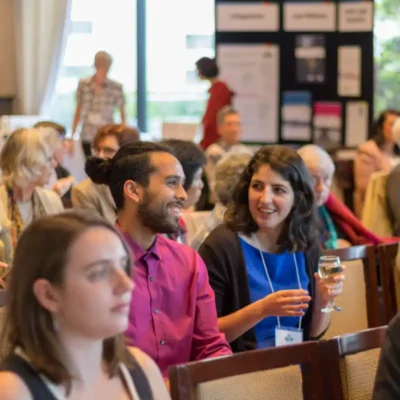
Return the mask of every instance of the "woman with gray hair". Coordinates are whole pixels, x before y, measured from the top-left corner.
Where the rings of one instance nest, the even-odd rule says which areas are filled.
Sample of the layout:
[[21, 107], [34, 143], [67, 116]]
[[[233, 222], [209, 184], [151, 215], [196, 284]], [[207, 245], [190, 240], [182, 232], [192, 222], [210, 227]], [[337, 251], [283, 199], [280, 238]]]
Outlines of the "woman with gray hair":
[[16, 245], [21, 234], [25, 227], [38, 217], [63, 211], [63, 207], [60, 197], [53, 191], [41, 188], [48, 183], [55, 165], [54, 154], [41, 129], [31, 129], [20, 129], [13, 132], [2, 148], [0, 156], [0, 167], [2, 171], [2, 184], [0, 188], [0, 212], [1, 234], [0, 238], [4, 246], [4, 262], [11, 263], [12, 250]]
[[300, 148], [298, 152], [306, 165], [311, 175], [315, 201], [318, 208], [318, 230], [321, 246], [327, 249], [334, 249], [340, 247], [345, 247], [362, 244], [377, 244], [385, 242], [387, 240], [377, 236], [366, 228], [344, 203], [335, 197], [330, 191], [335, 170], [334, 164], [328, 153], [320, 147], [315, 145], [307, 145]]
[[205, 219], [202, 227], [192, 240], [191, 247], [197, 250], [212, 230], [223, 222], [223, 218], [226, 208], [232, 197], [233, 192], [241, 174], [251, 159], [251, 155], [246, 153], [241, 154], [232, 154], [223, 158], [216, 164], [214, 185], [213, 189], [216, 199], [216, 203], [214, 208], [209, 217]]

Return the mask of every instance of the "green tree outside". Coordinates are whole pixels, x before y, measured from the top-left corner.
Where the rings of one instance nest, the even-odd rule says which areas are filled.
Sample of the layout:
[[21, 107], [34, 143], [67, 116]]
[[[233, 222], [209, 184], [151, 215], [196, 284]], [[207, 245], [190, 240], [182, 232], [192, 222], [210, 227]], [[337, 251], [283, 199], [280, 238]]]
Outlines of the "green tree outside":
[[400, 38], [398, 26], [400, 27], [400, 0], [375, 0], [375, 24], [386, 25], [388, 32], [384, 37], [377, 35], [378, 31], [376, 28], [374, 37], [375, 47], [375, 88], [374, 109], [376, 114], [387, 108], [394, 108], [400, 110]]

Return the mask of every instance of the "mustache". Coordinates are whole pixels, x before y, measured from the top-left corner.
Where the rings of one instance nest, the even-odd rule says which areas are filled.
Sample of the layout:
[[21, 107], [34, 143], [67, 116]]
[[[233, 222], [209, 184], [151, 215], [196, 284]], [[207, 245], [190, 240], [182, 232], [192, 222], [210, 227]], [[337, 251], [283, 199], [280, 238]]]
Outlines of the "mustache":
[[167, 205], [169, 206], [176, 206], [183, 207], [183, 201], [177, 200], [179, 201], [172, 202]]

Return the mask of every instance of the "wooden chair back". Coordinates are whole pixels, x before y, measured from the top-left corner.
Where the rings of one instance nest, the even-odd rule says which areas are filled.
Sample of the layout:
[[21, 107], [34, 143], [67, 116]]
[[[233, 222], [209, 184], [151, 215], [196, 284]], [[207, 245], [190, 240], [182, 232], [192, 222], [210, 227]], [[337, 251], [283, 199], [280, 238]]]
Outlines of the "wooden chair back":
[[277, 400], [290, 398], [291, 400], [304, 399], [309, 400], [323, 398], [322, 376], [317, 342], [310, 342], [300, 344], [262, 350], [257, 350], [245, 352], [231, 356], [199, 361], [171, 367], [169, 371], [172, 400], [200, 400], [213, 398], [221, 400], [246, 400], [250, 399], [255, 400], [265, 399], [266, 395]]
[[376, 372], [379, 360], [380, 352], [387, 326], [374, 328], [353, 334], [322, 341], [319, 342], [320, 350], [320, 354], [323, 364], [323, 380], [325, 388], [331, 388], [331, 390], [325, 390], [325, 400], [364, 399], [371, 399], [372, 395]]
[[[323, 255], [331, 255], [340, 257], [342, 263], [360, 260], [363, 265], [363, 270], [365, 289], [365, 301], [367, 309], [367, 327], [370, 328], [382, 325], [383, 319], [381, 315], [379, 303], [379, 297], [377, 273], [375, 249], [374, 246], [361, 245], [347, 248], [328, 250], [323, 251]], [[353, 268], [355, 264], [351, 263], [347, 264], [348, 269]], [[363, 284], [360, 282], [353, 282], [357, 284]], [[347, 272], [350, 276], [351, 274], [349, 270]], [[345, 285], [350, 283], [345, 281]]]
[[397, 313], [398, 309], [397, 290], [400, 286], [400, 277], [397, 277], [396, 270], [396, 260], [399, 248], [399, 243], [392, 243], [394, 244], [379, 245], [377, 251], [382, 292], [384, 312], [384, 323], [389, 325], [389, 323]]

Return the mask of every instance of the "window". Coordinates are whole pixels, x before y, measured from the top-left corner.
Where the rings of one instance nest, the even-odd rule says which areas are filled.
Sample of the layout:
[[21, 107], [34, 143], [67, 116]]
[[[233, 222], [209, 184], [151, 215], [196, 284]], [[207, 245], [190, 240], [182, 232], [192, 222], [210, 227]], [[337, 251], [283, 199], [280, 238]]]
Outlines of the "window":
[[127, 123], [136, 125], [136, 0], [113, 0], [113, 2], [92, 0], [72, 0], [71, 21], [71, 27], [67, 42], [66, 51], [60, 76], [57, 84], [55, 97], [51, 111], [51, 118], [63, 124], [67, 129], [71, 128], [75, 107], [75, 94], [79, 79], [93, 74], [93, 62], [95, 53], [100, 50], [106, 50], [113, 58], [113, 63], [110, 72], [110, 78], [114, 79], [123, 84], [126, 100]]
[[199, 123], [204, 112], [207, 95], [208, 84], [199, 80], [195, 71], [195, 62], [203, 56], [214, 57], [214, 0], [147, 0], [146, 5], [146, 42], [147, 102], [147, 120], [148, 131], [161, 138], [162, 122], [182, 122]]
[[391, 108], [400, 109], [400, 62], [397, 55], [400, 53], [400, 0], [375, 0], [375, 26], [374, 30], [375, 38], [375, 91], [375, 102], [374, 107], [376, 115], [387, 108]]
[[[146, 97], [147, 130], [154, 138], [161, 138], [162, 122], [181, 122], [200, 123], [204, 111], [207, 98], [208, 83], [198, 79], [194, 63], [203, 56], [214, 57], [214, 0], [146, 0], [146, 26], [145, 39], [146, 56], [144, 61], [146, 66]], [[110, 78], [121, 82], [124, 87], [127, 106], [127, 123], [137, 126], [137, 62], [136, 58], [137, 44], [137, 0], [113, 0], [112, 2], [91, 0], [72, 0], [71, 27], [60, 77], [57, 83], [55, 100], [52, 105], [51, 117], [70, 129], [75, 109], [75, 95], [79, 79], [93, 74], [93, 61], [95, 53], [101, 49], [110, 53], [114, 60], [110, 73]]]
[[214, 46], [214, 35], [194, 35], [188, 34], [190, 35], [186, 35], [186, 48], [189, 49], [206, 49], [204, 50], [212, 49]]

